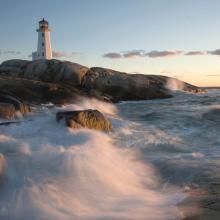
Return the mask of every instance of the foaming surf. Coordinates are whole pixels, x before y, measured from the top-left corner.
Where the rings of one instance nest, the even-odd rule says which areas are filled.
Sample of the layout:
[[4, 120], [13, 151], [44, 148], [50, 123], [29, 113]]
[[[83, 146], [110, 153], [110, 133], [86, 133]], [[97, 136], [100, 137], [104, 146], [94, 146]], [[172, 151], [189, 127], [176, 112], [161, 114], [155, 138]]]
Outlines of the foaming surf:
[[[117, 116], [117, 107], [94, 100], [84, 100], [79, 104], [74, 104], [58, 108], [40, 110], [28, 117], [24, 123], [4, 127], [0, 127], [0, 174], [2, 178], [0, 186], [0, 219], [4, 220], [8, 219], [25, 220], [33, 219], [50, 220], [95, 220], [99, 219], [106, 220], [150, 220], [181, 219], [183, 216], [176, 206], [185, 196], [179, 189], [169, 184], [163, 184], [154, 166], [144, 160], [138, 149], [118, 146], [114, 138], [116, 136], [84, 129], [78, 130], [73, 130], [55, 122], [55, 113], [59, 110], [78, 110], [88, 108], [95, 108], [105, 113], [115, 125], [115, 134], [118, 129], [122, 129], [123, 119]], [[123, 128], [129, 134], [129, 129]]]
[[[125, 145], [129, 148], [140, 149], [145, 160], [154, 165], [162, 178], [162, 182], [172, 183], [187, 192], [190, 196], [185, 200], [184, 204], [189, 204], [193, 206], [181, 209], [185, 215], [198, 215], [202, 213], [205, 215], [204, 219], [207, 218], [215, 219], [216, 216], [220, 216], [219, 208], [219, 193], [220, 177], [219, 173], [220, 165], [219, 159], [220, 149], [219, 147], [220, 143], [219, 131], [220, 127], [220, 112], [219, 108], [220, 98], [220, 90], [208, 90], [208, 92], [203, 94], [194, 94], [178, 92], [174, 92], [174, 98], [165, 100], [155, 100], [132, 103], [118, 103], [119, 114], [129, 122], [126, 127], [119, 130], [120, 135], [116, 135], [117, 143], [121, 146]], [[212, 200], [215, 195], [216, 201]]]
[[177, 79], [173, 78], [169, 78], [167, 81], [166, 86], [166, 88], [172, 91], [183, 91], [184, 87], [184, 83], [181, 81]]

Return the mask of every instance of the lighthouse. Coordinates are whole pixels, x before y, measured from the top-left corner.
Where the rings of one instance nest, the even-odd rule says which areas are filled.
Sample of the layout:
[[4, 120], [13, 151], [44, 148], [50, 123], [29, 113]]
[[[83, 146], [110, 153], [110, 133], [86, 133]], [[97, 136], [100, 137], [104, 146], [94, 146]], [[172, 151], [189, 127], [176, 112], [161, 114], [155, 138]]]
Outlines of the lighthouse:
[[39, 22], [39, 28], [37, 29], [38, 35], [38, 42], [37, 51], [32, 53], [32, 59], [35, 60], [41, 59], [45, 59], [47, 60], [52, 59], [52, 51], [51, 47], [50, 32], [52, 30], [50, 30], [48, 21], [44, 20], [44, 18], [40, 21]]

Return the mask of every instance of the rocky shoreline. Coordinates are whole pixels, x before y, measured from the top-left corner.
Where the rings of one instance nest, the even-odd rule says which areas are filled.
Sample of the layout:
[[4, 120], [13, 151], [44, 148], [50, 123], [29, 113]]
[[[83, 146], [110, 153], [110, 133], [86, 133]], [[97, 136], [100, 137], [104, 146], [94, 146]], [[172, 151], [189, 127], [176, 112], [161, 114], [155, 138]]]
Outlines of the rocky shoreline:
[[[154, 75], [132, 74], [124, 73], [104, 68], [92, 67], [94, 68], [88, 68], [79, 64], [66, 61], [52, 60], [38, 60], [34, 61], [20, 60], [10, 60], [3, 62], [0, 66], [0, 92], [6, 94], [16, 97], [28, 103], [38, 104], [51, 102], [55, 104], [62, 104], [72, 102], [80, 96], [94, 97], [100, 100], [111, 102], [154, 99], [169, 98], [172, 96], [169, 90], [166, 86], [169, 79], [174, 79], [169, 77]], [[182, 90], [195, 93], [205, 91], [203, 89], [175, 79], [178, 82], [182, 84]]]
[[[179, 80], [163, 76], [154, 75], [132, 74], [124, 73], [108, 69], [98, 67], [88, 68], [79, 64], [66, 61], [52, 60], [38, 60], [34, 61], [20, 60], [10, 60], [3, 62], [0, 66], [0, 117], [10, 120], [16, 118], [18, 114], [25, 116], [30, 110], [30, 105], [38, 105], [46, 103], [51, 103], [57, 105], [79, 102], [82, 97], [92, 97], [104, 101], [110, 102], [131, 101], [154, 99], [172, 98], [170, 90], [167, 87], [169, 80], [175, 80], [176, 84], [181, 85], [181, 90], [194, 93], [204, 92], [204, 90]], [[67, 126], [75, 128], [84, 127], [95, 129], [107, 130], [111, 130], [111, 126], [101, 113], [94, 110], [88, 110], [88, 112], [80, 112], [80, 117], [84, 119], [79, 119], [75, 112], [70, 119], [66, 117], [66, 122]], [[9, 125], [4, 123], [1, 125]]]
[[[89, 68], [82, 66], [78, 64], [65, 61], [51, 60], [50, 61], [44, 60], [33, 61], [17, 60], [4, 61], [0, 66], [0, 117], [7, 119], [14, 119], [18, 111], [22, 115], [26, 115], [30, 110], [30, 104], [39, 105], [43, 103], [52, 103], [56, 105], [60, 105], [78, 101], [83, 97], [93, 97], [103, 101], [112, 102], [140, 100], [171, 98], [172, 94], [167, 87], [167, 83], [170, 79], [181, 84], [181, 89], [186, 92], [195, 93], [205, 92], [206, 90], [192, 85], [169, 77], [154, 75], [130, 74], [120, 72], [108, 69], [95, 67]], [[84, 128], [94, 129], [106, 132], [112, 131], [112, 124], [100, 111], [90, 110], [57, 112], [53, 119], [58, 121], [63, 119], [68, 127], [75, 129]], [[209, 219], [209, 215], [217, 217], [219, 214], [219, 184], [212, 184], [204, 193], [198, 196], [195, 189], [190, 197], [178, 206], [184, 212], [184, 204], [192, 204], [192, 209], [200, 207], [204, 208], [208, 211], [202, 214], [196, 213], [190, 217], [186, 217], [187, 220], [200, 219]], [[5, 126], [16, 123], [20, 123], [20, 121], [7, 121], [0, 124]]]

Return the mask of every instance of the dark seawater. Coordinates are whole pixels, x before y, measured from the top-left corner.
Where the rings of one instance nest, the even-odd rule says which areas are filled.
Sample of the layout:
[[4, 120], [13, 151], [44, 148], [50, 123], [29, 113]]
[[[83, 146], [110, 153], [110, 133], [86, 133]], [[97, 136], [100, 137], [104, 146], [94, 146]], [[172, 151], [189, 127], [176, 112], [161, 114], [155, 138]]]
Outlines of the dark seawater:
[[[23, 123], [0, 127], [0, 220], [27, 220], [31, 219], [42, 220], [147, 220], [194, 219], [202, 215], [211, 219], [220, 219], [219, 205], [220, 197], [220, 158], [220, 90], [210, 90], [206, 93], [198, 95], [176, 92], [173, 99], [154, 100], [134, 102], [123, 102], [116, 105], [108, 104], [92, 99], [83, 99], [80, 103], [61, 107], [47, 108], [46, 106], [34, 108], [32, 112], [28, 117], [20, 119]], [[98, 109], [106, 115], [113, 124], [114, 132], [109, 134], [88, 130], [73, 130], [65, 127], [63, 123], [57, 124], [55, 120], [55, 113], [60, 110], [76, 110], [89, 108]]]

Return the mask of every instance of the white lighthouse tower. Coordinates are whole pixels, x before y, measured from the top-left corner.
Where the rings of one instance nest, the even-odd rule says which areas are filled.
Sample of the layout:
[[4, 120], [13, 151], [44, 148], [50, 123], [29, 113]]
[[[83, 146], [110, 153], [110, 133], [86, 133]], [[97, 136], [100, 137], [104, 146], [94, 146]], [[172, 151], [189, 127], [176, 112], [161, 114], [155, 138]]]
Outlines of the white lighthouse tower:
[[40, 21], [39, 22], [39, 28], [37, 29], [38, 35], [38, 44], [37, 51], [32, 53], [32, 58], [33, 60], [44, 59], [52, 59], [52, 52], [51, 45], [50, 34], [50, 30], [48, 21], [44, 20], [44, 18]]

